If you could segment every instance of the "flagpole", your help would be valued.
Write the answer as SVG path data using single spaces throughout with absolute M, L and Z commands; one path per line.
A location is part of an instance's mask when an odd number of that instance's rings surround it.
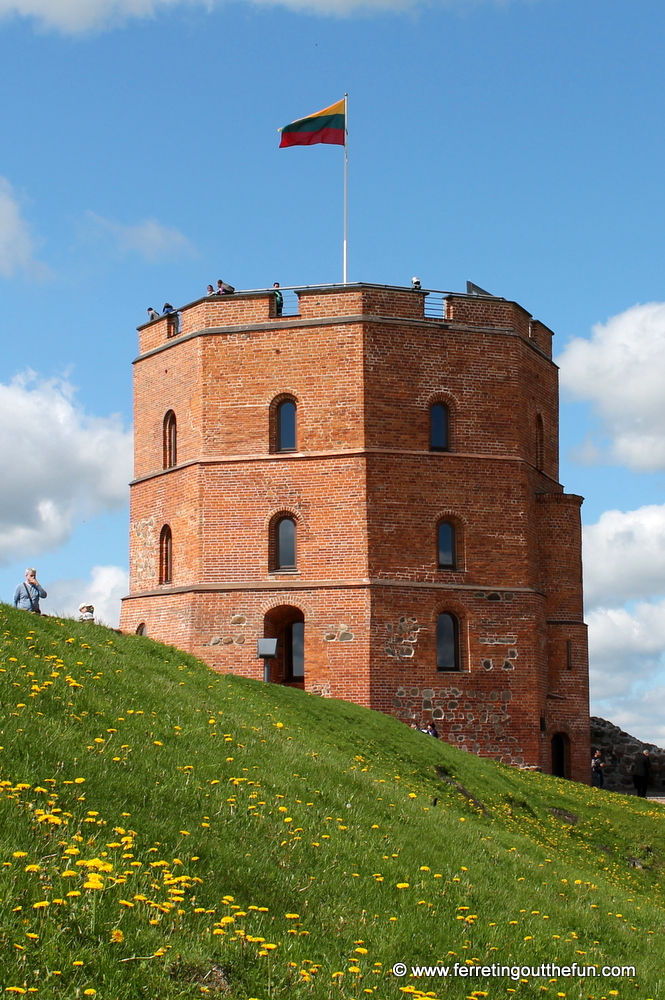
M 348 94 L 344 94 L 344 124 L 345 129 L 344 142 L 344 171 L 343 194 L 343 283 L 346 284 L 348 279 Z

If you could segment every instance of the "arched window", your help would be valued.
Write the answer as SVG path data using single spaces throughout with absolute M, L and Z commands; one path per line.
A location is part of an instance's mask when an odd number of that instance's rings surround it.
M 278 519 L 274 525 L 274 569 L 279 570 L 296 568 L 296 524 L 293 518 L 286 516 Z
M 278 452 L 291 451 L 296 451 L 296 405 L 294 401 L 286 399 L 279 403 L 275 411 L 275 450 Z
M 169 584 L 172 582 L 173 568 L 172 545 L 172 534 L 169 525 L 164 525 L 160 533 L 159 552 L 159 584 Z
M 438 568 L 449 569 L 455 569 L 457 564 L 456 551 L 456 533 L 454 525 L 446 520 L 439 523 L 437 531 L 437 562 Z
M 136 627 L 135 633 L 136 635 L 145 636 L 147 635 L 147 629 L 146 624 L 143 622 Z
M 169 410 L 164 418 L 163 425 L 163 469 L 171 468 L 177 464 L 177 429 L 176 418 L 173 410 Z
M 445 612 L 437 615 L 436 629 L 437 671 L 451 671 L 460 669 L 459 641 L 459 624 L 457 620 L 452 614 Z
M 536 468 L 541 471 L 544 469 L 544 424 L 542 416 L 538 413 L 536 420 Z
M 430 450 L 437 451 L 447 451 L 449 448 L 449 409 L 445 404 L 437 403 L 430 408 Z

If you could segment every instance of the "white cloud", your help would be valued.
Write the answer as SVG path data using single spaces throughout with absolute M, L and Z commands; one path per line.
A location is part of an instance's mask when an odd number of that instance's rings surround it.
M 36 19 L 40 25 L 49 28 L 55 28 L 66 33 L 73 33 L 100 29 L 122 23 L 130 17 L 152 17 L 161 10 L 175 5 L 181 0 L 0 0 L 0 16 L 17 15 Z
M 88 415 L 74 403 L 74 389 L 61 379 L 39 380 L 29 373 L 0 386 L 0 452 L 3 460 L 0 481 L 0 563 L 15 558 L 31 560 L 37 554 L 61 545 L 70 535 L 76 515 L 121 508 L 128 500 L 127 485 L 132 473 L 132 437 L 118 417 L 102 418 Z
M 583 533 L 584 579 L 585 602 L 588 608 L 598 605 L 617 605 L 627 601 L 646 598 L 665 594 L 665 505 L 648 505 L 632 511 L 609 510 L 603 513 L 596 524 L 585 526 Z
M 132 226 L 122 224 L 89 211 L 86 215 L 87 225 L 87 233 L 90 237 L 109 240 L 121 254 L 133 253 L 151 262 L 157 262 L 187 256 L 192 256 L 195 252 L 194 246 L 186 236 L 176 228 L 164 225 L 153 219 L 149 219 Z
M 592 704 L 591 714 L 606 718 L 625 731 L 641 740 L 662 747 L 665 743 L 665 683 L 636 696 L 625 698 L 610 706 L 605 703 Z
M 609 439 L 607 458 L 636 471 L 665 470 L 665 303 L 652 303 L 633 307 L 601 324 L 594 326 L 591 339 L 575 338 L 568 344 L 559 359 L 562 387 L 574 398 L 590 402 L 601 422 L 604 433 Z M 594 454 L 587 443 L 585 450 L 587 456 Z
M 639 603 L 631 610 L 624 608 L 597 608 L 588 615 L 590 664 L 591 713 L 608 719 L 639 738 L 651 742 L 657 742 L 665 733 L 665 601 Z
M 210 9 L 215 6 L 221 6 L 221 0 L 0 0 L 0 17 L 15 15 L 36 19 L 41 26 L 71 33 L 99 30 L 120 25 L 132 18 L 151 18 L 172 7 L 189 5 Z M 367 13 L 384 10 L 404 10 L 423 4 L 423 0 L 253 0 L 262 5 L 277 5 L 307 13 L 329 15 L 345 15 L 356 12 Z M 439 0 L 440 5 L 453 8 L 465 8 L 483 3 L 505 6 L 511 0 Z
M 665 737 L 665 602 L 661 595 L 665 594 L 665 505 L 648 505 L 632 511 L 609 510 L 603 513 L 597 523 L 584 527 L 583 540 L 586 614 L 589 630 L 591 713 L 605 717 L 642 740 L 656 743 Z
M 49 272 L 47 266 L 37 261 L 34 256 L 37 242 L 31 231 L 31 227 L 22 216 L 19 203 L 11 185 L 5 178 L 0 177 L 0 275 L 8 279 L 18 272 L 22 272 L 34 278 L 46 277 Z
M 128 574 L 125 569 L 115 566 L 94 566 L 88 580 L 83 579 L 57 580 L 48 585 L 48 597 L 40 603 L 45 613 L 79 618 L 79 605 L 84 602 L 93 604 L 95 608 L 95 621 L 115 628 L 118 624 L 121 598 L 128 593 Z

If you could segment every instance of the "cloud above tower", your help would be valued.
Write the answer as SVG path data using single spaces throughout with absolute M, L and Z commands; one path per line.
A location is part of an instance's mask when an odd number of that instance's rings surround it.
M 48 268 L 36 258 L 36 251 L 39 241 L 28 222 L 23 216 L 19 197 L 8 180 L 0 176 L 0 277 L 10 278 L 17 274 L 35 278 L 48 277 Z
M 33 373 L 26 373 L 0 386 L 0 452 L 3 456 L 3 473 L 0 479 L 0 563 L 29 552 L 34 555 L 57 548 L 69 538 L 77 518 L 119 508 L 127 503 L 132 467 L 132 435 L 117 417 L 101 418 L 86 413 L 76 404 L 74 388 L 63 379 L 38 380 Z
M 221 5 L 220 0 L 0 0 L 0 17 L 18 16 L 34 19 L 40 27 L 59 31 L 66 34 L 96 32 L 121 26 L 133 18 L 153 18 L 170 9 L 180 6 L 212 9 Z M 305 13 L 343 16 L 356 13 L 369 14 L 385 10 L 392 11 L 406 10 L 418 6 L 419 0 L 254 0 L 256 4 L 278 6 Z M 440 6 L 462 9 L 484 4 L 503 5 L 518 0 L 438 0 Z
M 147 219 L 135 224 L 123 224 L 88 210 L 85 218 L 83 238 L 104 243 L 114 252 L 122 256 L 132 255 L 140 257 L 150 263 L 158 263 L 195 255 L 196 251 L 190 240 L 179 230 L 175 227 L 163 224 L 154 219 Z
M 663 389 L 663 372 L 665 368 L 665 303 L 655 302 L 635 306 L 593 327 L 591 339 L 573 338 L 557 360 L 561 368 L 561 386 L 571 398 L 589 402 L 600 423 L 601 436 L 605 439 L 600 445 L 588 440 L 582 447 L 581 459 L 590 463 L 605 459 L 635 471 L 659 471 L 665 469 L 665 393 Z

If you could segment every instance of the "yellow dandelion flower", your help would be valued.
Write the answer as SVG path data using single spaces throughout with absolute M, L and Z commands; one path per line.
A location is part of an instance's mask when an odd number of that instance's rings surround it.
M 396 886 L 399 889 L 401 889 L 410 887 L 410 884 L 405 882 L 400 882 L 402 883 L 397 883 Z
M 36 909 L 40 909 L 45 908 L 49 906 L 49 901 L 45 900 L 33 904 L 33 908 Z
M 111 931 L 110 940 L 113 943 L 122 943 L 124 939 L 124 935 L 122 931 L 118 929 L 113 929 L 115 930 Z
M 285 914 L 286 919 L 299 919 L 299 914 L 295 913 L 289 913 Z

